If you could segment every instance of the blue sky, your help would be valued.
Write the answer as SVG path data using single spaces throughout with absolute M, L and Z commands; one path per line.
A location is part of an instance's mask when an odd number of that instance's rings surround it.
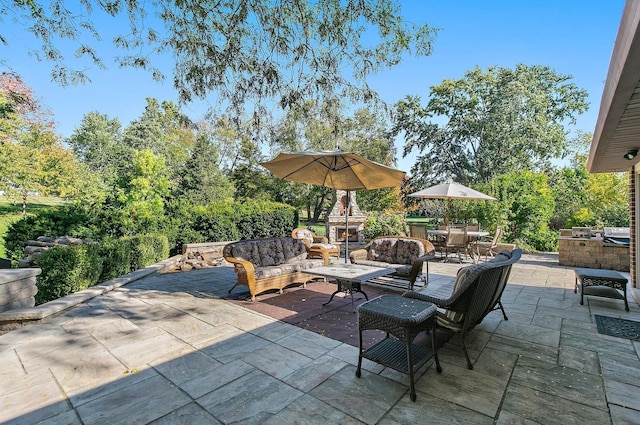
M 590 110 L 580 116 L 574 130 L 593 132 L 608 66 L 624 4 L 624 0 L 595 0 L 589 1 L 567 0 L 508 1 L 448 0 L 416 0 L 402 2 L 403 15 L 407 20 L 440 28 L 431 56 L 419 58 L 408 57 L 398 66 L 371 77 L 368 82 L 387 102 L 392 103 L 408 95 L 420 95 L 426 104 L 430 86 L 439 84 L 442 80 L 463 78 L 465 72 L 478 66 L 484 69 L 490 66 L 513 67 L 518 63 L 549 66 L 559 73 L 572 75 L 574 84 L 589 91 Z M 108 70 L 89 70 L 92 82 L 85 85 L 61 87 L 50 81 L 50 64 L 40 63 L 25 53 L 30 44 L 31 37 L 15 30 L 4 16 L 0 33 L 10 35 L 11 48 L 0 47 L 0 57 L 7 58 L 13 68 L 55 114 L 58 134 L 69 137 L 86 113 L 96 111 L 118 119 L 125 127 L 143 112 L 147 97 L 177 101 L 170 75 L 164 84 L 154 82 L 146 72 L 121 68 L 106 60 Z M 185 105 L 182 110 L 193 119 L 199 119 L 215 100 L 213 96 L 207 101 Z M 415 154 L 405 158 L 399 158 L 398 167 L 408 172 L 415 159 Z M 398 139 L 397 145 L 401 153 L 403 141 Z

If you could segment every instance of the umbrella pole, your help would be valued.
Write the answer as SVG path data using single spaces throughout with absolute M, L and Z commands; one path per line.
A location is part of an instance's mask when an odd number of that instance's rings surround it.
M 350 210 L 350 190 L 346 190 L 347 196 L 347 201 L 345 211 L 345 224 L 346 228 L 345 235 L 345 263 L 348 263 L 349 249 L 349 237 L 348 218 Z

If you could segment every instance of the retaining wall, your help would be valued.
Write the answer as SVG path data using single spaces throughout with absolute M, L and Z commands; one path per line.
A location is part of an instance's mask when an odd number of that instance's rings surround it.
M 36 277 L 41 273 L 41 269 L 37 268 L 31 268 L 27 269 L 0 269 L 0 312 L 21 308 L 33 307 L 35 304 L 35 296 L 37 292 Z

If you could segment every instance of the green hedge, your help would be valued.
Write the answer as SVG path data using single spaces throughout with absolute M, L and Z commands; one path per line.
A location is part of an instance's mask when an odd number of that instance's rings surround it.
M 38 258 L 37 265 L 42 269 L 42 273 L 37 277 L 37 283 L 38 291 L 35 297 L 36 303 L 38 305 L 87 288 L 96 284 L 101 273 L 103 261 L 101 254 L 101 247 L 97 244 L 78 245 L 54 247 L 46 251 Z
M 37 264 L 43 271 L 37 278 L 38 293 L 36 295 L 36 304 L 41 304 L 90 287 L 102 282 L 124 275 L 130 272 L 150 265 L 167 258 L 169 254 L 169 246 L 166 236 L 158 234 L 151 234 L 105 240 L 101 243 L 54 247 L 44 252 L 37 260 Z
M 26 216 L 10 225 L 4 238 L 8 257 L 17 260 L 23 257 L 26 240 L 34 240 L 40 236 L 66 236 L 97 240 L 101 239 L 102 230 L 96 225 L 96 221 L 80 208 L 72 205 L 49 210 Z
M 289 236 L 292 229 L 296 228 L 298 223 L 298 214 L 296 208 L 285 204 L 267 201 L 254 201 L 238 202 L 231 200 L 214 202 L 203 206 L 180 200 L 173 200 L 167 204 L 161 231 L 168 238 L 171 255 L 180 254 L 183 243 L 216 242 L 260 238 Z M 68 206 L 58 210 L 26 217 L 12 224 L 5 238 L 7 249 L 13 259 L 17 260 L 23 257 L 23 249 L 27 240 L 43 236 L 71 236 L 99 241 L 125 236 L 116 230 L 122 227 L 118 220 L 118 214 L 111 209 L 87 211 L 75 206 Z M 118 252 L 114 256 L 128 256 L 126 252 Z M 120 251 L 126 248 L 120 247 Z M 144 253 L 139 254 L 144 257 Z
M 220 242 L 247 239 L 290 236 L 292 230 L 297 227 L 298 215 L 296 208 L 285 204 L 267 201 L 236 202 L 232 200 L 212 203 L 204 206 L 196 206 L 183 202 L 175 202 L 171 204 L 170 218 L 165 232 L 169 238 L 171 249 L 171 254 L 179 254 L 183 243 Z

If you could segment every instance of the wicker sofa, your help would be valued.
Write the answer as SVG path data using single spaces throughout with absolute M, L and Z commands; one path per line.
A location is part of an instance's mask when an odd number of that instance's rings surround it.
M 395 272 L 390 275 L 392 279 L 389 284 L 398 283 L 407 286 L 411 291 L 419 275 L 425 274 L 425 278 L 428 279 L 428 260 L 433 259 L 435 255 L 435 248 L 429 241 L 420 238 L 399 236 L 382 236 L 374 239 L 362 249 L 351 251 L 350 256 L 351 263 L 381 267 L 394 268 Z M 426 263 L 426 272 L 422 269 Z M 425 280 L 425 285 L 429 282 Z
M 302 270 L 329 264 L 329 254 L 325 251 L 319 251 L 323 258 L 308 258 L 309 250 L 304 241 L 288 237 L 246 240 L 237 241 L 226 245 L 223 250 L 223 255 L 226 261 L 233 264 L 237 277 L 237 283 L 229 290 L 230 294 L 234 288 L 239 285 L 248 287 L 253 302 L 256 296 L 266 291 L 277 289 L 282 293 L 283 288 L 295 283 L 304 284 L 314 276 L 302 272 Z

